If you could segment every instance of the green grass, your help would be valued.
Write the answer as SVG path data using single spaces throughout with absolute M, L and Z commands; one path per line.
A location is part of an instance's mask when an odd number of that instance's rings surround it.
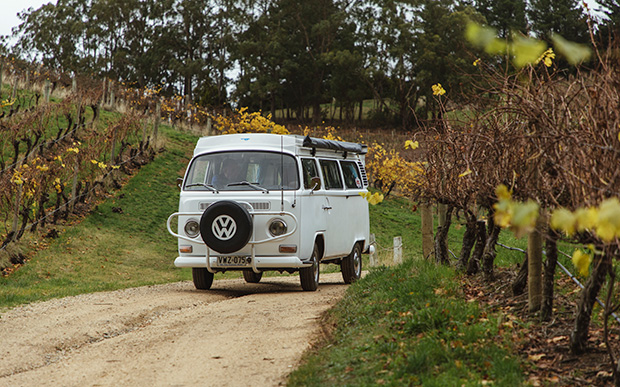
M 405 264 L 371 268 L 368 275 L 348 288 L 345 298 L 326 316 L 326 324 L 335 328 L 330 338 L 306 355 L 301 367 L 292 373 L 288 382 L 290 386 L 359 385 L 413 385 L 436 386 L 455 385 L 476 386 L 486 382 L 504 386 L 523 384 L 523 376 L 518 357 L 511 353 L 510 338 L 503 335 L 501 318 L 489 315 L 475 303 L 467 302 L 462 292 L 460 276 L 450 267 L 442 266 L 422 259 L 419 213 L 412 211 L 412 204 L 403 198 L 392 198 L 371 208 L 371 231 L 376 233 L 380 249 L 390 247 L 394 236 L 403 236 Z M 449 246 L 457 256 L 460 251 L 460 243 L 464 230 L 456 220 L 449 238 Z M 508 251 L 500 251 L 497 259 L 503 264 L 510 264 L 523 258 L 519 255 L 511 256 Z M 505 233 L 506 243 L 522 243 Z M 391 262 L 389 256 L 384 262 Z
M 366 277 L 349 287 L 345 297 L 328 315 L 328 321 L 336 326 L 331 339 L 319 348 L 307 354 L 302 366 L 292 373 L 289 379 L 289 386 L 360 385 L 389 385 L 393 386 L 412 385 L 437 386 L 455 385 L 476 386 L 486 381 L 503 386 L 519 385 L 524 381 L 518 359 L 510 352 L 509 338 L 503 335 L 501 318 L 489 316 L 474 303 L 464 301 L 458 277 L 452 269 L 425 261 L 411 259 L 401 266 L 384 267 L 371 271 Z

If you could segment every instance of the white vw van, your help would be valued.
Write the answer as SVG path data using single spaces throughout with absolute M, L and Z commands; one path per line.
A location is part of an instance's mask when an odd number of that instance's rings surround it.
M 319 282 L 319 263 L 332 263 L 340 265 L 344 282 L 350 283 L 360 277 L 362 269 L 361 253 L 369 251 L 369 221 L 368 202 L 359 194 L 367 191 L 368 183 L 364 166 L 366 145 L 291 135 L 261 134 L 233 134 L 200 138 L 181 185 L 179 211 L 171 215 L 167 222 L 168 231 L 177 238 L 179 255 L 174 262 L 176 267 L 191 267 L 195 288 L 208 290 L 212 285 L 214 273 L 241 269 L 247 282 L 259 282 L 264 271 L 299 272 L 302 289 L 310 291 L 316 290 Z M 171 230 L 176 217 L 177 231 Z

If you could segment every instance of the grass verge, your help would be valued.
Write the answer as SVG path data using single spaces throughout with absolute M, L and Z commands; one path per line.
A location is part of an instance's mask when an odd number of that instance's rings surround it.
M 502 318 L 488 315 L 475 303 L 465 301 L 457 275 L 451 268 L 424 261 L 410 259 L 403 265 L 372 270 L 366 277 L 351 286 L 343 299 L 326 317 L 326 324 L 334 328 L 328 340 L 306 355 L 302 366 L 290 374 L 288 386 L 363 385 L 411 385 L 440 386 L 453 385 L 474 386 L 488 384 L 507 386 L 523 384 L 523 375 L 518 358 L 511 353 L 509 337 L 504 335 Z

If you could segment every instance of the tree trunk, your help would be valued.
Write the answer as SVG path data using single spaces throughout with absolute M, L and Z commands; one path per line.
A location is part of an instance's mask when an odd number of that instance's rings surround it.
M 457 269 L 462 271 L 467 268 L 471 253 L 476 241 L 477 227 L 477 221 L 476 217 L 472 214 L 466 214 L 467 220 L 466 225 L 466 229 L 463 237 L 462 246 L 459 258 L 457 265 Z
M 535 313 L 540 310 L 542 301 L 542 219 L 540 216 L 535 228 L 528 236 L 528 308 L 530 313 Z
M 453 210 L 453 206 L 447 206 L 445 213 L 445 220 L 444 224 L 438 226 L 437 234 L 435 240 L 435 258 L 437 263 L 448 264 L 450 263 L 448 255 L 447 237 L 448 233 L 451 223 L 451 215 Z
M 422 248 L 423 254 L 424 259 L 428 259 L 433 253 L 434 248 L 433 245 L 433 220 L 432 207 L 429 203 L 420 205 L 421 215 Z
M 583 289 L 581 295 L 577 308 L 574 325 L 570 338 L 570 348 L 573 355 L 578 355 L 586 351 L 589 332 L 589 325 L 594 304 L 597 296 L 605 280 L 607 274 L 610 268 L 609 258 L 605 255 L 602 256 L 598 255 L 594 259 L 593 266 L 594 268 Z
M 558 254 L 557 243 L 558 235 L 554 230 L 550 229 L 547 232 L 547 236 L 545 244 L 546 248 L 546 260 L 544 266 L 543 291 L 541 314 L 541 319 L 544 321 L 549 321 L 552 315 L 554 291 L 554 279 L 557 263 Z
M 487 236 L 482 257 L 482 269 L 486 280 L 491 281 L 494 277 L 494 260 L 496 256 L 495 248 L 501 229 L 493 223 L 492 218 L 490 218 L 489 221 L 488 236 Z
M 478 220 L 476 226 L 476 241 L 473 253 L 470 258 L 467 267 L 467 271 L 466 271 L 468 275 L 473 275 L 477 274 L 480 270 L 480 264 L 484 250 L 486 239 L 486 224 L 483 220 Z
M 361 122 L 363 119 L 363 108 L 364 102 L 363 98 L 360 102 L 359 109 L 359 121 Z
M 513 282 L 512 287 L 513 295 L 515 296 L 522 295 L 527 285 L 528 271 L 528 255 L 527 250 L 524 255 L 524 260 L 517 276 Z

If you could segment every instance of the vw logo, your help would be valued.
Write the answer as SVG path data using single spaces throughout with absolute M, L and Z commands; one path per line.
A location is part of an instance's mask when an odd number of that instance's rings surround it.
M 215 237 L 221 240 L 228 240 L 232 238 L 235 234 L 237 226 L 233 218 L 228 215 L 220 215 L 213 221 L 212 226 L 212 231 Z

